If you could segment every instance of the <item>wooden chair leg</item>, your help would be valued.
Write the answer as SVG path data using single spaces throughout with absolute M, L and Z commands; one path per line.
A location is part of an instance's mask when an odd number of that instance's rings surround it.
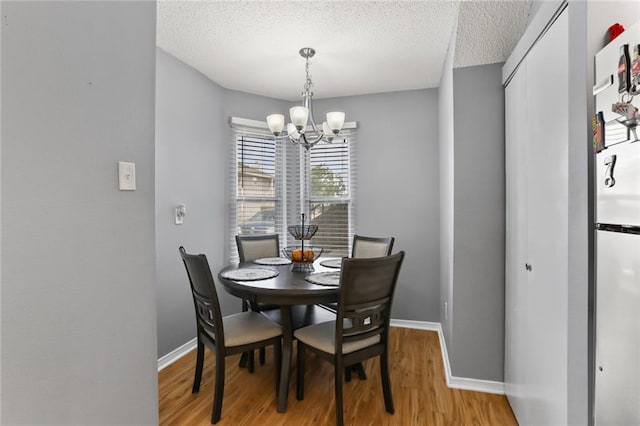
M 239 362 L 239 367 L 241 368 L 245 368 L 247 365 L 249 354 L 248 352 L 243 352 L 241 355 Z
M 384 398 L 386 411 L 389 413 L 394 414 L 394 408 L 391 389 L 389 373 L 388 366 L 387 354 L 386 351 L 380 356 L 380 369 L 383 391 Z
M 279 339 L 274 346 L 274 351 L 275 373 L 276 394 L 277 396 L 279 392 L 280 378 L 281 371 L 282 355 L 282 346 L 281 339 Z
M 259 359 L 260 365 L 264 365 L 265 363 L 265 347 L 263 347 L 259 349 Z
M 212 412 L 211 423 L 215 424 L 220 420 L 221 416 L 223 398 L 225 377 L 225 362 L 224 355 L 220 355 L 216 352 L 216 365 L 215 370 L 216 370 L 214 395 L 213 404 L 213 408 Z
M 197 353 L 195 374 L 194 381 L 192 389 L 192 393 L 196 393 L 199 392 L 200 385 L 202 376 L 204 359 L 204 345 L 198 338 L 197 347 Z
M 345 382 L 350 382 L 351 380 L 351 370 L 352 372 L 351 366 L 344 368 L 345 376 Z
M 254 352 L 252 349 L 250 352 L 249 350 L 248 361 L 248 371 L 251 373 L 253 373 L 255 364 L 254 363 Z
M 241 356 L 239 362 L 239 367 L 244 369 L 247 365 L 249 355 L 248 352 L 244 352 Z M 241 302 L 242 312 L 244 312 L 248 311 L 249 306 L 247 301 L 243 299 Z
M 304 367 L 305 358 L 305 354 L 304 345 L 298 342 L 297 347 L 297 369 L 296 392 L 296 396 L 297 400 L 304 400 L 304 373 L 305 365 Z
M 366 380 L 367 378 L 366 373 L 364 369 L 363 364 L 364 363 L 360 362 L 351 366 L 352 370 L 353 371 L 357 373 L 360 380 Z
M 342 361 L 337 359 L 334 368 L 335 403 L 336 417 L 336 422 L 337 426 L 344 426 L 343 415 L 343 392 L 342 371 L 344 371 L 344 367 Z

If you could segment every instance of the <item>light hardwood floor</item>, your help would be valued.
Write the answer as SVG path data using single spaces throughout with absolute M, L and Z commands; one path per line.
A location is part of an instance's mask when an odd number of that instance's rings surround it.
M 368 380 L 358 380 L 356 376 L 344 386 L 344 417 L 346 425 L 518 425 L 505 396 L 447 388 L 437 332 L 392 327 L 390 335 L 390 372 L 395 411 L 394 416 L 385 412 L 377 358 L 364 362 Z M 306 353 L 305 400 L 297 401 L 295 395 L 295 370 L 292 374 L 287 412 L 283 414 L 276 412 L 277 401 L 274 382 L 273 355 L 269 348 L 265 366 L 256 363 L 256 371 L 251 375 L 247 369 L 238 367 L 239 356 L 228 357 L 226 363 L 226 376 L 221 425 L 335 425 L 335 412 L 332 365 Z M 159 419 L 161 425 L 209 425 L 211 416 L 214 378 L 214 356 L 207 348 L 201 389 L 197 395 L 191 393 L 195 361 L 194 350 L 159 373 Z

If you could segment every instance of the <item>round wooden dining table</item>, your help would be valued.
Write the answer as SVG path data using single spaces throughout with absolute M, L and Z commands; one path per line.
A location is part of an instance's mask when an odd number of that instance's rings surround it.
M 228 293 L 251 302 L 278 305 L 281 309 L 275 310 L 276 316 L 266 314 L 281 325 L 283 334 L 282 351 L 282 361 L 278 397 L 278 412 L 286 412 L 290 378 L 292 357 L 293 332 L 296 328 L 306 325 L 335 319 L 335 314 L 314 305 L 322 303 L 335 303 L 338 297 L 339 287 L 335 286 L 314 284 L 305 280 L 309 272 L 292 272 L 292 264 L 282 265 L 261 265 L 251 262 L 228 265 L 218 273 L 218 279 Z M 277 276 L 267 279 L 249 281 L 231 280 L 223 276 L 227 271 L 244 268 L 272 269 L 278 272 Z M 314 263 L 314 272 L 339 272 L 339 269 L 325 267 L 319 264 L 327 258 L 319 258 Z M 292 319 L 292 309 L 296 309 L 296 317 Z

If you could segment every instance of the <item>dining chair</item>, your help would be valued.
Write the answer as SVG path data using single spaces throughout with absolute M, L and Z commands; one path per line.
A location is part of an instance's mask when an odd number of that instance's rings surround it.
M 239 234 L 235 236 L 240 262 L 250 262 L 259 258 L 272 257 L 280 257 L 279 240 L 279 234 Z
M 239 234 L 235 236 L 240 262 L 250 262 L 260 258 L 275 257 L 279 257 L 280 253 L 279 244 L 279 234 Z M 279 306 L 268 304 L 251 304 L 242 299 L 242 311 L 248 311 L 250 306 L 253 311 L 258 312 L 279 309 Z M 239 366 L 244 367 L 247 362 L 249 370 L 251 373 L 254 369 L 253 354 L 253 350 L 249 353 L 242 356 Z M 265 349 L 260 347 L 259 354 L 259 360 L 261 365 L 265 364 Z
M 395 237 L 375 237 L 363 236 L 355 234 L 353 238 L 351 258 L 367 258 L 389 256 L 392 251 Z M 361 363 L 357 363 L 349 368 L 345 368 L 345 380 L 350 383 L 351 377 L 351 372 L 357 373 L 360 380 L 366 380 L 367 376 Z M 323 308 L 335 313 L 337 312 L 337 303 L 328 303 L 319 305 Z
M 241 353 L 270 345 L 274 345 L 276 394 L 278 390 L 281 361 L 281 341 L 282 331 L 280 327 L 265 317 L 256 312 L 248 311 L 222 317 L 214 281 L 208 261 L 204 254 L 188 254 L 182 246 L 179 251 L 187 272 L 192 293 L 196 317 L 197 337 L 197 353 L 195 374 L 192 393 L 199 392 L 204 362 L 204 350 L 205 344 L 215 355 L 215 385 L 211 423 L 217 423 L 221 417 L 225 375 L 225 358 L 230 355 Z
M 379 357 L 381 378 L 386 412 L 393 414 L 394 412 L 388 365 L 388 344 L 390 317 L 395 287 L 405 254 L 405 251 L 393 255 L 376 258 L 344 258 L 342 263 L 336 320 L 313 325 L 296 330 L 293 334 L 298 341 L 297 352 L 297 376 L 296 395 L 298 400 L 304 400 L 304 388 L 305 352 L 309 350 L 334 365 L 334 381 L 337 425 L 343 426 L 343 389 L 342 372 L 345 368 L 373 357 Z
M 391 254 L 395 238 L 393 237 L 371 237 L 356 235 L 354 235 L 353 240 L 351 258 L 367 258 L 388 256 Z M 337 313 L 337 304 L 333 303 L 328 303 L 326 304 L 321 304 L 320 306 L 334 313 Z
M 353 239 L 352 252 L 351 258 L 365 258 L 389 256 L 391 253 L 395 239 L 394 237 L 371 237 L 358 235 L 354 235 Z

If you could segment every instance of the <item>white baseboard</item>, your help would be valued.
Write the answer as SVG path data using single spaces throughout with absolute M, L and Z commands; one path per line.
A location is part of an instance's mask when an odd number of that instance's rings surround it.
M 444 367 L 447 386 L 451 388 L 489 393 L 500 394 L 504 395 L 504 383 L 500 382 L 452 376 L 448 353 L 444 336 L 441 324 L 436 322 L 428 322 L 404 320 L 391 320 L 390 325 L 392 326 L 417 329 L 435 331 L 438 333 Z
M 158 359 L 158 372 L 170 365 L 189 352 L 194 349 L 197 345 L 197 338 L 193 338 L 193 339 L 189 341 L 165 355 Z
M 416 321 L 410 320 L 403 320 L 391 319 L 390 324 L 392 326 L 406 328 L 419 329 L 423 330 L 436 331 L 441 332 L 441 324 L 437 322 Z

